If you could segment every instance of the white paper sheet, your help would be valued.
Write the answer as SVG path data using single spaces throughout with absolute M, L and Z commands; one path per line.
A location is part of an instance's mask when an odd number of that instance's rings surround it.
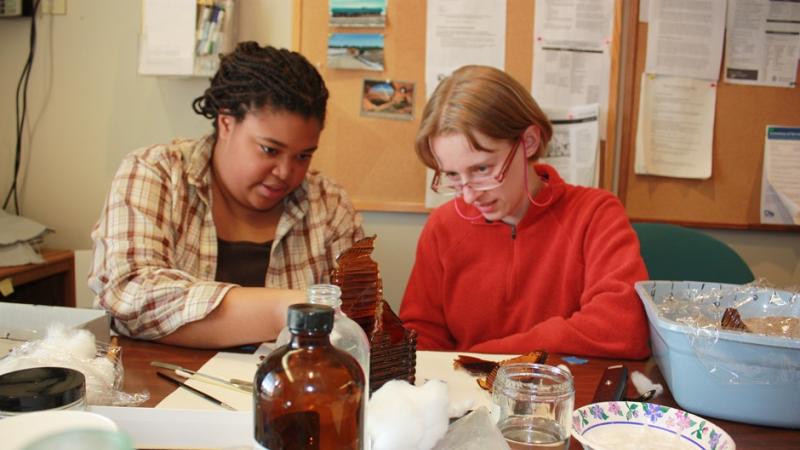
M 635 152 L 635 172 L 639 174 L 667 176 L 671 177 L 708 179 L 712 172 L 712 148 L 716 93 L 716 83 L 703 80 L 677 77 L 648 75 L 643 73 L 642 77 Z
M 11 214 L 0 208 L 0 245 L 7 245 L 34 240 L 42 237 L 48 229 L 45 226 L 31 219 L 17 215 Z
M 420 385 L 431 379 L 442 380 L 447 383 L 448 399 L 451 405 L 469 405 L 470 410 L 483 406 L 491 410 L 491 394 L 481 389 L 477 383 L 476 377 L 463 370 L 453 369 L 453 362 L 460 354 L 472 356 L 487 360 L 499 361 L 520 355 L 484 354 L 452 352 L 418 351 L 417 355 L 416 376 L 416 385 Z
M 461 66 L 469 64 L 487 65 L 503 70 L 505 66 L 506 12 L 506 0 L 428 0 L 427 6 L 425 78 L 426 84 L 426 99 L 430 96 L 440 80 Z
M 725 81 L 729 83 L 785 87 L 792 87 L 796 85 L 796 74 L 800 52 L 800 3 L 774 2 L 767 0 L 729 0 L 727 19 L 727 31 L 725 57 Z M 787 4 L 785 9 L 774 5 Z
M 427 7 L 425 79 L 426 91 L 426 100 L 430 97 L 441 79 L 447 76 L 459 67 L 470 64 L 486 65 L 505 70 L 506 8 L 506 0 L 428 0 Z M 431 191 L 429 187 L 434 173 L 428 168 L 426 175 L 425 207 L 435 208 L 451 198 Z
M 196 0 L 144 0 L 143 4 L 142 33 L 140 37 L 139 62 L 139 74 L 168 75 L 193 75 L 194 47 L 196 32 Z
M 585 186 L 596 187 L 598 183 L 597 170 L 597 163 L 599 140 L 599 105 L 595 104 L 578 106 L 572 108 L 544 109 L 553 124 L 553 136 L 547 149 L 546 156 L 540 160 L 555 167 L 567 183 Z
M 614 0 L 575 0 L 571 1 L 555 0 L 536 0 L 535 7 L 535 15 L 534 32 L 536 36 L 541 36 L 552 42 L 568 43 L 573 46 L 582 47 L 586 42 L 599 43 L 610 41 L 613 24 Z
M 647 23 L 649 20 L 649 0 L 639 0 L 639 22 Z
M 273 349 L 273 344 L 263 344 L 255 354 L 248 354 L 224 352 L 219 352 L 202 366 L 198 371 L 202 373 L 226 379 L 236 378 L 237 379 L 252 380 L 260 362 L 259 356 L 267 354 Z M 186 383 L 230 405 L 240 411 L 252 411 L 252 394 L 231 386 L 215 382 L 199 377 L 191 377 Z M 223 408 L 185 389 L 176 389 L 158 404 L 157 408 L 197 410 L 195 409 L 209 409 L 225 411 Z
M 479 388 L 474 377 L 463 371 L 453 369 L 453 361 L 456 356 L 464 353 L 417 351 L 416 384 L 421 384 L 430 379 L 444 380 L 448 385 L 449 401 L 463 404 L 473 400 L 475 407 L 491 405 L 488 393 Z M 255 354 L 239 354 L 220 352 L 203 365 L 199 372 L 224 378 L 253 379 L 259 363 L 259 354 L 267 354 L 272 345 L 269 345 Z M 252 411 L 252 396 L 248 394 L 220 384 L 203 381 L 199 378 L 192 378 L 189 384 L 233 406 L 239 411 Z M 210 410 L 225 412 L 222 408 L 184 389 L 176 389 L 156 406 L 160 409 L 183 410 Z M 511 355 L 468 354 L 485 359 L 496 360 L 508 359 Z
M 800 225 L 800 127 L 792 127 L 767 125 L 765 136 L 764 159 L 762 178 L 761 209 L 761 223 L 772 224 L 789 224 Z
M 594 103 L 600 104 L 599 127 L 604 138 L 608 102 L 610 74 L 610 58 L 608 50 L 594 50 L 558 47 L 547 45 L 537 41 L 534 45 L 534 56 L 532 86 L 532 94 L 542 108 L 567 108 Z
M 652 74 L 680 76 L 698 78 L 709 80 L 718 80 L 719 76 L 722 53 L 725 22 L 726 0 L 699 0 L 687 1 L 651 0 L 649 7 L 649 21 L 647 44 L 646 72 Z
M 533 62 L 531 93 L 542 108 L 568 108 L 595 103 L 600 104 L 599 125 L 601 139 L 605 138 L 605 127 L 607 114 L 610 76 L 610 50 L 614 5 L 613 0 L 562 2 L 551 0 L 537 0 L 535 10 Z
M 29 264 L 39 264 L 44 262 L 44 258 L 40 254 L 33 245 L 27 242 L 18 242 L 14 244 L 4 245 L 0 245 L 0 267 L 5 267 Z M 9 279 L 4 279 L 0 281 L 10 283 Z M 0 286 L 0 293 L 4 290 Z

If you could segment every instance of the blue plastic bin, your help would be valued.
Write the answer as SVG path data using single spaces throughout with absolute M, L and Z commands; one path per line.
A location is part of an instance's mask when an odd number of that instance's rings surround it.
M 694 288 L 704 293 L 736 285 L 678 281 L 646 281 L 636 283 L 636 289 L 644 305 L 649 322 L 653 354 L 675 400 L 683 409 L 700 415 L 753 424 L 790 428 L 800 428 L 800 340 L 724 330 L 707 335 L 698 332 L 698 328 L 661 317 L 657 306 L 672 295 L 679 297 Z M 789 301 L 793 293 L 764 289 L 758 300 L 752 301 L 738 308 L 742 318 L 778 315 L 800 317 L 800 302 L 795 301 L 781 306 L 774 306 L 768 299 L 773 294 Z M 723 308 L 738 303 L 736 298 L 727 298 L 721 302 Z

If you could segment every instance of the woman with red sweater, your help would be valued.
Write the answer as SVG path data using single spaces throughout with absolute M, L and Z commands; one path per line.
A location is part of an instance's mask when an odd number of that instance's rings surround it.
M 464 66 L 441 82 L 426 106 L 416 141 L 416 152 L 425 165 L 437 171 L 431 187 L 436 192 L 453 194 L 455 198 L 432 212 L 420 236 L 415 261 L 399 313 L 405 325 L 418 332 L 418 349 L 467 351 L 489 353 L 523 353 L 543 348 L 549 352 L 604 357 L 641 358 L 649 356 L 647 320 L 632 284 L 648 277 L 640 255 L 638 240 L 617 197 L 606 191 L 566 184 L 552 166 L 534 163 L 544 150 L 552 134 L 551 123 L 525 88 L 508 74 L 486 66 Z

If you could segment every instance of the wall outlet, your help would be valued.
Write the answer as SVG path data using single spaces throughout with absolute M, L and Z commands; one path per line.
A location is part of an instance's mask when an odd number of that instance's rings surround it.
M 66 15 L 66 0 L 41 0 L 41 10 L 43 14 L 58 15 Z

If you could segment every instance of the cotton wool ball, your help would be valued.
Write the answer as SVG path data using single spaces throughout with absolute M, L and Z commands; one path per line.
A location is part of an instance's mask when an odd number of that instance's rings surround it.
M 77 358 L 86 359 L 94 359 L 97 353 L 97 349 L 94 335 L 86 329 L 78 329 L 68 335 L 63 344 L 62 350 Z
M 430 450 L 446 432 L 449 423 L 447 414 L 448 402 L 446 383 L 439 381 L 429 381 L 419 388 L 401 380 L 393 380 L 388 382 L 373 394 L 369 402 L 367 426 L 373 450 Z
M 466 398 L 459 401 L 453 401 L 449 402 L 448 407 L 448 418 L 459 418 L 463 416 L 467 413 L 474 408 L 476 403 L 474 399 Z
M 411 385 L 403 381 L 392 380 L 386 383 L 372 395 L 367 408 L 367 432 L 372 442 L 372 450 L 406 450 L 416 448 L 407 441 L 422 434 L 422 424 L 419 420 L 413 404 L 406 400 L 410 393 L 406 387 Z
M 427 450 L 433 448 L 438 441 L 446 434 L 449 424 L 447 386 L 445 382 L 438 380 L 429 380 L 423 385 L 417 388 L 419 395 L 415 397 L 417 405 L 420 410 L 424 426 L 424 431 L 419 442 L 418 448 L 422 450 Z
M 55 322 L 51 324 L 47 327 L 45 335 L 42 339 L 35 341 L 36 345 L 34 352 L 41 355 L 56 354 L 63 352 L 63 342 L 69 338 L 66 326 L 62 323 Z

